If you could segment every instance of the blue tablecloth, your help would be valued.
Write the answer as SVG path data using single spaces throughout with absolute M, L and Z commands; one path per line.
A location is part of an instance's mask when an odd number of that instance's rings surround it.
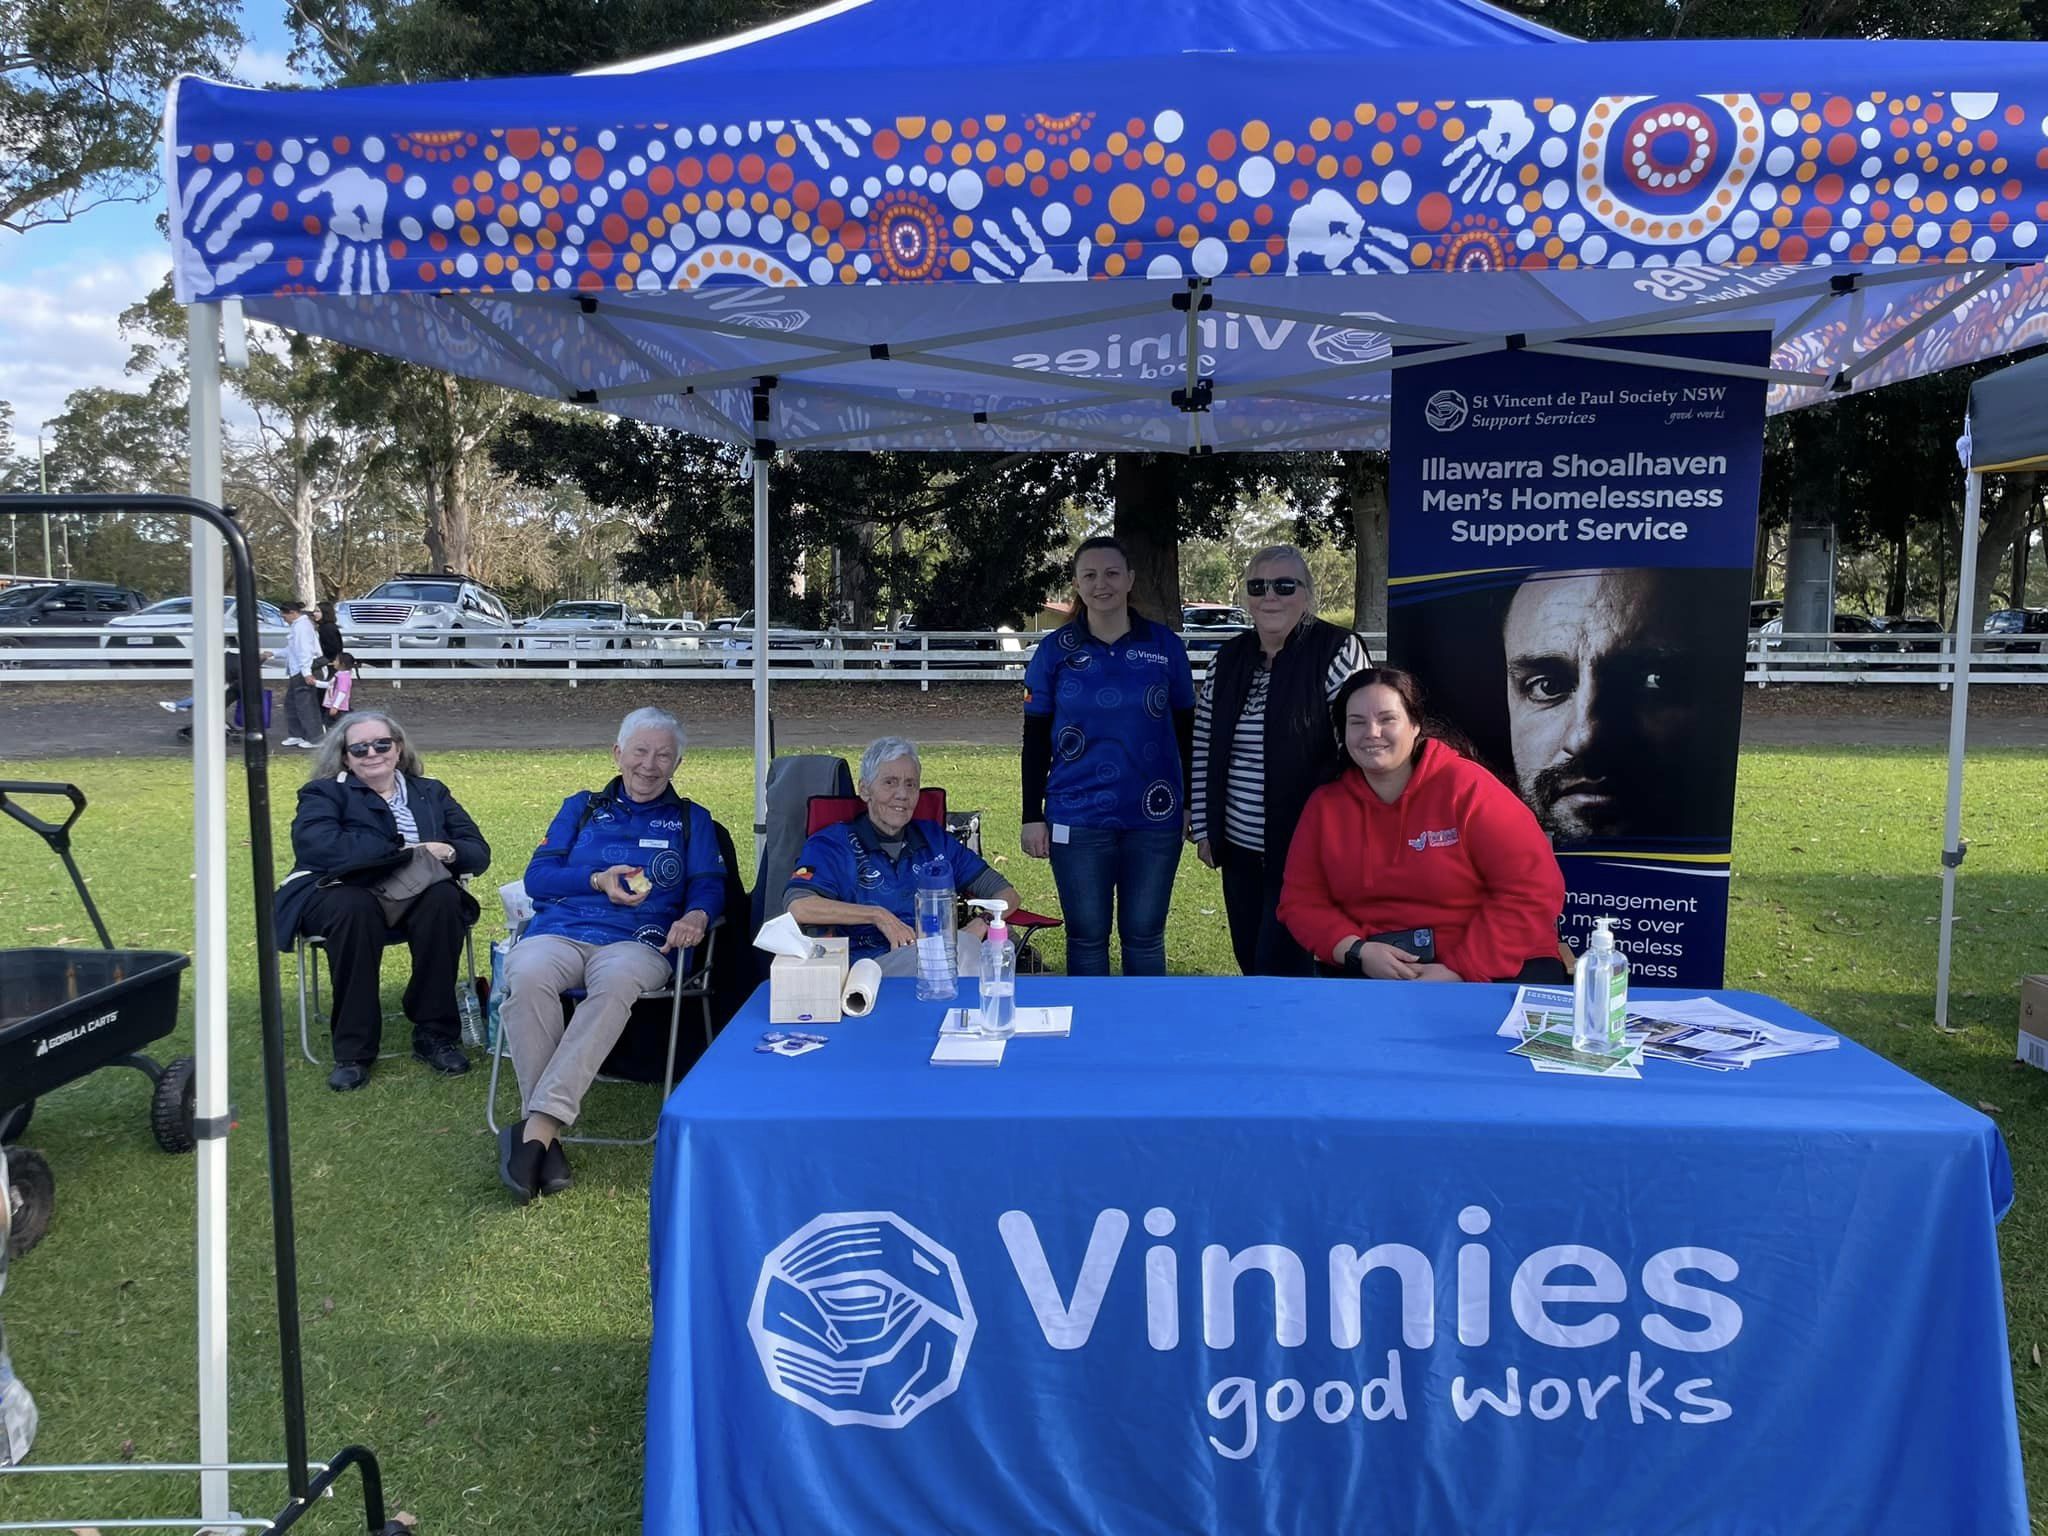
M 691 1533 L 1057 1533 L 1388 1532 L 2015 1533 L 2027 1530 L 1995 1231 L 2012 1192 L 2003 1140 L 1985 1117 L 1845 1040 L 1838 1051 L 1721 1074 L 1653 1061 L 1635 1083 L 1539 1075 L 1494 1035 L 1508 988 L 1212 978 L 1024 981 L 1023 1001 L 1075 1007 L 1071 1039 L 1013 1041 L 999 1070 L 928 1066 L 940 1011 L 891 981 L 874 1016 L 826 1028 L 831 1044 L 801 1059 L 758 1054 L 765 991 L 724 1033 L 663 1110 L 652 1209 L 654 1332 L 647 1430 L 646 1533 Z M 1725 993 L 1732 1005 L 1799 1027 L 1819 1027 L 1772 999 Z

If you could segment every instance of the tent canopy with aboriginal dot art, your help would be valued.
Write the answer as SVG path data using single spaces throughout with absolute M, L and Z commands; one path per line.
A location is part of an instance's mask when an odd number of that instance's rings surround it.
M 177 296 L 188 303 L 237 297 L 253 317 L 509 386 L 740 442 L 766 436 L 787 449 L 1267 449 L 1383 445 L 1391 375 L 1413 348 L 1564 350 L 1656 329 L 1770 328 L 1770 404 L 1781 410 L 2048 340 L 2048 46 L 2010 43 L 1578 43 L 1469 0 L 1015 4 L 1015 0 L 855 0 L 740 37 L 583 76 L 313 92 L 257 91 L 186 78 L 172 94 L 167 133 Z M 774 380 L 761 430 L 751 388 Z

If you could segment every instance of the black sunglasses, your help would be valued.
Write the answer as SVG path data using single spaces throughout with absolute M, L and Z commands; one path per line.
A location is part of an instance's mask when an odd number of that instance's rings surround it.
M 1292 596 L 1304 583 L 1298 578 L 1246 578 L 1245 585 L 1248 595 L 1255 598 L 1263 596 L 1269 591 L 1280 596 Z
M 387 736 L 347 744 L 346 750 L 349 756 L 359 759 L 374 755 L 379 755 L 392 751 L 395 745 L 394 739 Z

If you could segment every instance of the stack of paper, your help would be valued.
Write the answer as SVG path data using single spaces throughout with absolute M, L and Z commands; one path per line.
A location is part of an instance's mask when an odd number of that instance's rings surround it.
M 974 1010 L 955 1008 L 947 1010 L 941 1024 L 938 1045 L 930 1059 L 933 1065 L 1000 1065 L 1008 1038 L 986 1038 L 976 1033 Z M 1014 1038 L 1065 1038 L 1071 1033 L 1072 1007 L 1068 1006 L 1015 1009 Z
M 1573 994 L 1567 987 L 1520 987 L 1496 1034 L 1519 1042 L 1512 1053 L 1527 1056 L 1538 1071 L 1638 1078 L 1637 1063 L 1644 1058 L 1674 1061 L 1711 1070 L 1741 1070 L 1756 1061 L 1828 1050 L 1839 1046 L 1839 1037 L 1776 1025 L 1706 997 L 1647 1003 L 1632 1010 L 1627 1020 L 1624 1050 L 1612 1055 L 1578 1052 L 1572 1046 Z

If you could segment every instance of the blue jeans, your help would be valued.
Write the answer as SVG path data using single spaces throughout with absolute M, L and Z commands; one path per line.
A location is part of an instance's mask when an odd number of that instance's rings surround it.
M 1069 976 L 1108 976 L 1108 947 L 1113 910 L 1122 948 L 1123 973 L 1127 976 L 1163 976 L 1165 972 L 1165 927 L 1183 841 L 1177 828 L 1126 830 L 1069 827 L 1066 842 L 1052 842 L 1050 857 L 1066 929 Z

